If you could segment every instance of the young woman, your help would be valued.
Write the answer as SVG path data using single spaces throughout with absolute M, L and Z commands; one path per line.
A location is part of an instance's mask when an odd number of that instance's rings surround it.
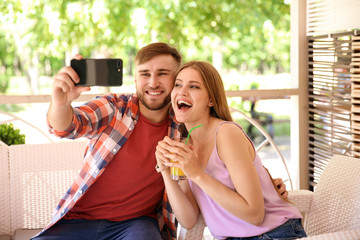
M 167 137 L 158 144 L 156 152 L 158 170 L 162 175 L 171 205 L 178 221 L 184 228 L 192 228 L 196 223 L 200 209 L 206 223 L 213 236 L 219 239 L 294 239 L 307 236 L 301 224 L 302 216 L 296 208 L 279 196 L 271 177 L 263 166 L 257 154 L 251 141 L 240 126 L 232 121 L 221 77 L 214 67 L 209 63 L 197 61 L 185 63 L 178 71 L 171 96 L 172 104 L 177 120 L 185 125 L 185 133 L 194 127 L 203 124 L 203 126 L 191 132 L 191 144 L 185 144 L 174 141 Z M 189 179 L 178 182 L 170 179 L 169 166 L 180 167 Z M 171 163 L 170 159 L 177 161 L 179 163 Z

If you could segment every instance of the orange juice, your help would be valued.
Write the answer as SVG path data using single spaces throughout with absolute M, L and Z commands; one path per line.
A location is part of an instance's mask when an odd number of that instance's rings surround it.
M 186 175 L 184 173 L 180 168 L 174 167 L 170 167 L 170 169 L 171 179 L 176 180 L 184 180 L 186 179 Z M 171 162 L 175 162 L 177 161 L 172 161 L 171 159 Z
M 170 175 L 171 179 L 176 180 L 183 180 L 187 179 L 186 175 L 184 173 L 180 168 L 176 167 L 170 167 Z M 182 137 L 176 137 L 172 139 L 176 141 L 178 141 L 185 142 L 186 138 Z M 170 159 L 171 162 L 176 162 L 178 161 L 174 161 Z

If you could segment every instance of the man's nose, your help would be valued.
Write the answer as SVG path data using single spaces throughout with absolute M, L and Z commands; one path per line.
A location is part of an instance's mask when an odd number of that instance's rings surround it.
M 153 75 L 152 75 L 149 80 L 149 86 L 153 88 L 155 88 L 159 86 L 160 84 L 159 80 L 158 80 L 157 76 Z

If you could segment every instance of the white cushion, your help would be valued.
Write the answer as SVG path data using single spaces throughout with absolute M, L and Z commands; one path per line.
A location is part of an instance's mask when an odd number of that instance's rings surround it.
M 28 240 L 32 237 L 34 236 L 42 230 L 43 229 L 17 229 L 19 230 L 15 230 L 15 234 L 13 240 Z
M 11 240 L 11 237 L 8 235 L 0 235 L 0 240 Z

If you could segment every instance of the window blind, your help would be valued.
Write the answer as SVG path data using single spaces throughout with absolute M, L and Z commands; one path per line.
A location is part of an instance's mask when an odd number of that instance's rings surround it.
M 353 143 L 352 148 L 353 156 L 360 157 L 360 36 L 353 36 L 352 46 L 352 50 L 351 73 L 351 79 L 352 83 L 351 87 L 352 103 L 352 110 L 351 108 L 352 116 L 351 115 L 352 122 L 352 133 Z
M 358 41 L 358 37 L 354 36 L 354 31 L 329 35 L 308 36 L 308 62 L 309 118 L 309 185 L 311 189 L 315 186 L 322 172 L 332 156 L 336 154 L 355 155 L 355 148 L 360 148 L 360 73 L 356 78 L 359 83 L 359 88 L 357 88 L 359 98 L 352 98 L 355 72 L 355 68 L 360 64 L 359 60 L 355 61 L 355 57 L 360 57 L 354 52 L 354 48 L 359 47 L 354 41 Z M 353 116 L 354 104 L 358 107 L 358 117 L 359 121 L 356 123 L 359 127 L 356 136 L 359 142 L 359 145 L 353 145 L 354 135 L 352 128 L 355 124 L 352 120 Z
M 347 31 L 351 29 L 359 28 L 360 16 L 359 12 L 360 8 L 360 0 L 307 0 L 307 35 L 318 35 L 341 32 Z

